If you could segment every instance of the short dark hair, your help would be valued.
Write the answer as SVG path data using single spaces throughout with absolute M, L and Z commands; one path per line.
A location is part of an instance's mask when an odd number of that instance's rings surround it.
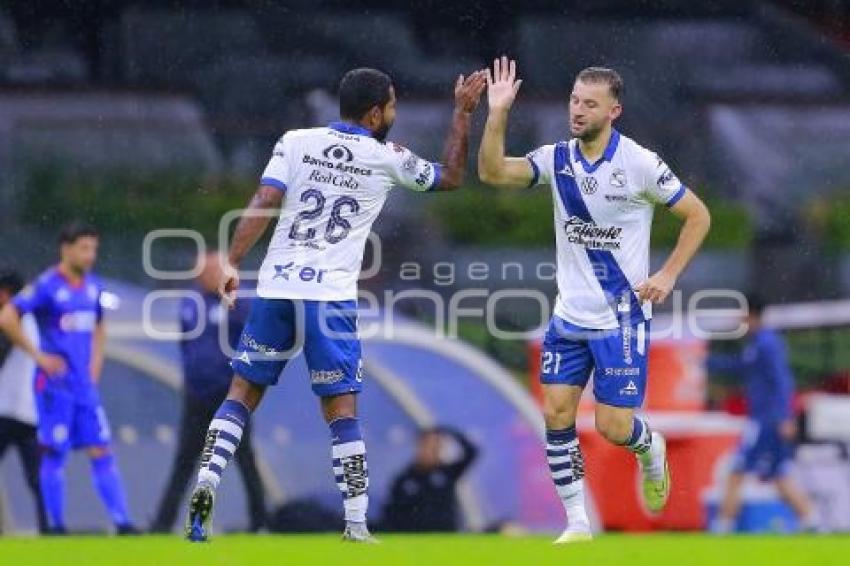
M 23 287 L 23 280 L 19 273 L 13 270 L 7 269 L 2 269 L 0 272 L 0 289 L 7 290 L 12 295 L 17 294 Z
M 759 294 L 755 293 L 751 293 L 746 296 L 747 303 L 747 307 L 749 314 L 757 317 L 761 317 L 766 306 L 764 299 Z
M 97 229 L 94 225 L 80 221 L 72 221 L 65 225 L 60 232 L 59 239 L 59 244 L 72 244 L 82 237 L 99 237 L 99 233 Z
M 388 75 L 378 70 L 371 68 L 358 68 L 347 72 L 340 81 L 339 92 L 340 117 L 344 119 L 359 120 L 372 108 L 376 106 L 383 107 L 389 102 L 392 82 Z
M 622 77 L 613 69 L 602 67 L 589 67 L 582 70 L 577 76 L 576 80 L 588 83 L 606 83 L 609 87 L 610 93 L 615 100 L 621 101 L 624 93 L 624 83 Z

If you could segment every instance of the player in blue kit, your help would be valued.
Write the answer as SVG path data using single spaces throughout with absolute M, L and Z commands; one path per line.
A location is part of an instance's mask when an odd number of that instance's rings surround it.
M 570 139 L 543 146 L 523 157 L 505 157 L 505 133 L 508 115 L 522 81 L 516 78 L 516 63 L 504 57 L 495 61 L 488 83 L 489 113 L 479 153 L 479 174 L 484 183 L 523 190 L 539 184 L 551 185 L 556 239 L 558 295 L 553 316 L 544 339 L 540 379 L 543 384 L 548 463 L 555 487 L 567 514 L 568 525 L 556 544 L 589 540 L 592 534 L 584 504 L 584 463 L 575 426 L 576 413 L 583 390 L 593 375 L 596 428 L 608 441 L 634 452 L 642 472 L 642 498 L 649 512 L 661 512 L 669 497 L 671 480 L 663 435 L 650 429 L 645 417 L 636 413 L 644 399 L 647 382 L 647 357 L 652 304 L 663 302 L 709 230 L 710 216 L 705 206 L 656 155 L 613 128 L 613 122 L 622 114 L 623 79 L 612 69 L 590 67 L 578 74 L 569 98 Z M 677 244 L 660 270 L 649 275 L 649 243 L 654 208 L 661 204 L 684 221 Z
M 71 449 L 85 449 L 89 457 L 95 486 L 119 534 L 134 534 L 138 532 L 131 522 L 119 473 L 110 445 L 111 439 L 109 425 L 99 398 L 97 385 L 103 367 L 105 334 L 101 303 L 102 284 L 91 272 L 97 256 L 98 234 L 94 227 L 73 222 L 62 230 L 60 238 L 60 263 L 42 273 L 35 283 L 22 291 L 0 311 L 0 328 L 14 344 L 30 355 L 37 363 L 34 385 L 38 423 L 38 440 L 43 452 L 40 467 L 40 483 L 50 534 L 66 533 L 64 510 L 64 469 L 67 456 Z M 22 331 L 21 316 L 32 313 L 38 325 L 40 348 L 36 348 Z
M 209 539 L 215 494 L 223 472 L 236 451 L 251 416 L 269 386 L 275 384 L 288 361 L 302 345 L 313 391 L 320 399 L 321 412 L 331 431 L 332 472 L 343 498 L 345 524 L 344 539 L 355 542 L 373 542 L 366 525 L 368 501 L 368 472 L 366 449 L 358 419 L 356 398 L 362 387 L 361 351 L 357 331 L 357 285 L 367 236 L 394 185 L 420 192 L 458 189 L 466 170 L 470 121 L 486 83 L 483 70 L 458 79 L 455 85 L 455 106 L 441 164 L 422 159 L 403 146 L 385 141 L 395 117 L 396 97 L 390 77 L 374 69 L 356 69 L 343 76 L 339 88 L 340 120 L 323 127 L 288 131 L 280 139 L 260 180 L 260 185 L 234 233 L 221 292 L 225 301 L 233 302 L 239 284 L 238 265 L 269 224 L 270 216 L 256 213 L 272 211 L 279 218 L 259 274 L 257 294 L 231 365 L 235 373 L 226 399 L 210 424 L 196 487 L 190 500 L 185 536 L 193 542 Z
M 712 372 L 728 374 L 744 379 L 748 413 L 748 422 L 739 447 L 732 461 L 732 471 L 727 483 L 718 515 L 711 527 L 712 531 L 719 534 L 731 532 L 740 507 L 740 492 L 747 474 L 757 475 L 760 479 L 774 483 L 781 497 L 791 505 L 797 515 L 804 530 L 816 530 L 815 510 L 807 495 L 797 487 L 788 474 L 793 461 L 794 443 L 797 431 L 792 404 L 795 386 L 788 360 L 784 341 L 779 333 L 763 323 L 762 316 L 764 305 L 759 297 L 749 296 L 746 322 L 748 330 L 743 350 L 738 354 L 711 354 L 707 360 L 707 368 Z

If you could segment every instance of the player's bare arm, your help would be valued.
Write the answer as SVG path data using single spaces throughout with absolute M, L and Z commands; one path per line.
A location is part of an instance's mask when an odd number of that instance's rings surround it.
M 103 322 L 99 322 L 94 329 L 93 336 L 92 352 L 90 366 L 90 375 L 93 382 L 98 383 L 101 377 L 105 356 L 105 346 L 106 336 L 105 327 Z
M 228 254 L 227 264 L 223 266 L 223 274 L 222 281 L 219 287 L 219 293 L 229 308 L 233 308 L 236 300 L 235 292 L 239 286 L 238 267 L 244 257 L 265 231 L 271 219 L 270 210 L 277 210 L 281 207 L 283 200 L 283 192 L 277 188 L 265 185 L 261 185 L 257 190 L 240 218 L 232 238 Z
M 487 84 L 489 111 L 478 156 L 478 168 L 481 181 L 490 185 L 513 188 L 526 188 L 533 178 L 533 169 L 525 157 L 505 157 L 505 138 L 508 116 L 523 80 L 516 78 L 516 61 L 503 57 L 494 61 L 493 69 L 487 71 Z
M 700 247 L 710 228 L 710 214 L 704 203 L 692 191 L 687 190 L 686 194 L 670 209 L 672 213 L 684 221 L 676 245 L 661 269 L 635 288 L 640 300 L 656 303 L 662 303 L 673 289 L 678 278 Z
M 20 348 L 35 360 L 36 364 L 48 375 L 52 376 L 64 373 L 67 368 L 64 359 L 59 356 L 42 352 L 33 345 L 24 332 L 20 314 L 14 304 L 10 303 L 5 304 L 0 312 L 0 329 L 14 345 Z
M 437 190 L 446 191 L 456 190 L 463 182 L 467 166 L 470 124 L 472 114 L 477 107 L 486 84 L 486 74 L 484 70 L 475 72 L 465 79 L 463 75 L 458 76 L 454 91 L 455 105 L 451 125 L 444 147 L 443 160 L 443 173 Z

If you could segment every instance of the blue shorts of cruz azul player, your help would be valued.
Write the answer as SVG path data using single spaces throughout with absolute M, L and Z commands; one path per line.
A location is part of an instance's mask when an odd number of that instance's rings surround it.
M 35 398 L 38 420 L 37 431 L 39 444 L 48 449 L 63 453 L 71 449 L 108 446 L 111 439 L 110 427 L 96 390 L 93 385 L 85 391 L 73 391 L 68 385 L 68 377 L 49 377 L 40 369 L 35 376 Z
M 637 408 L 641 406 L 645 397 L 647 378 L 647 358 L 649 327 L 648 321 L 609 330 L 587 329 L 572 324 L 554 315 L 547 329 L 543 343 L 540 380 L 544 384 L 561 384 L 585 387 L 592 373 L 594 380 L 594 394 L 597 402 L 617 407 Z
M 781 436 L 778 423 L 760 423 L 754 420 L 749 420 L 745 428 L 740 444 L 732 462 L 732 471 L 738 473 L 755 473 L 761 480 L 769 480 L 783 477 L 788 473 L 793 458 L 794 448 L 793 443 L 786 440 Z
M 307 362 L 313 392 L 320 397 L 327 397 L 348 393 L 359 393 L 362 388 L 361 349 L 357 331 L 357 301 L 325 301 L 258 298 L 253 301 L 250 315 L 241 335 L 236 354 L 231 361 L 231 366 L 238 375 L 258 385 L 275 385 L 289 359 L 293 358 L 302 348 Z

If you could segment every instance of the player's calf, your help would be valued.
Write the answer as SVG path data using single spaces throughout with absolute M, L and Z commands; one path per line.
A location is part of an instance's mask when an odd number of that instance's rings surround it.
M 215 493 L 227 464 L 232 460 L 241 440 L 244 430 L 250 420 L 251 410 L 239 400 L 227 399 L 220 406 L 210 424 L 201 457 L 201 462 L 196 486 L 191 497 L 187 514 L 185 533 L 186 538 L 194 542 L 206 541 L 211 534 L 212 514 Z
M 646 509 L 654 513 L 659 513 L 665 507 L 670 494 L 671 478 L 667 458 L 666 441 L 660 433 L 652 431 L 644 418 L 637 416 L 633 416 L 631 430 L 625 441 L 620 444 L 635 454 L 642 474 L 642 488 L 641 492 Z
M 366 516 L 368 508 L 368 467 L 366 457 L 366 449 L 358 419 L 352 415 L 330 420 L 329 425 L 332 437 L 332 448 L 333 470 L 337 485 L 343 497 L 343 503 L 346 526 L 343 538 L 348 541 L 361 542 L 374 542 L 373 538 L 369 532 L 366 523 Z
M 567 527 L 563 534 L 555 541 L 557 544 L 590 539 L 590 526 L 585 507 L 584 494 L 584 461 L 579 444 L 575 425 L 561 429 L 548 429 L 546 433 L 546 454 L 552 479 L 567 516 Z

